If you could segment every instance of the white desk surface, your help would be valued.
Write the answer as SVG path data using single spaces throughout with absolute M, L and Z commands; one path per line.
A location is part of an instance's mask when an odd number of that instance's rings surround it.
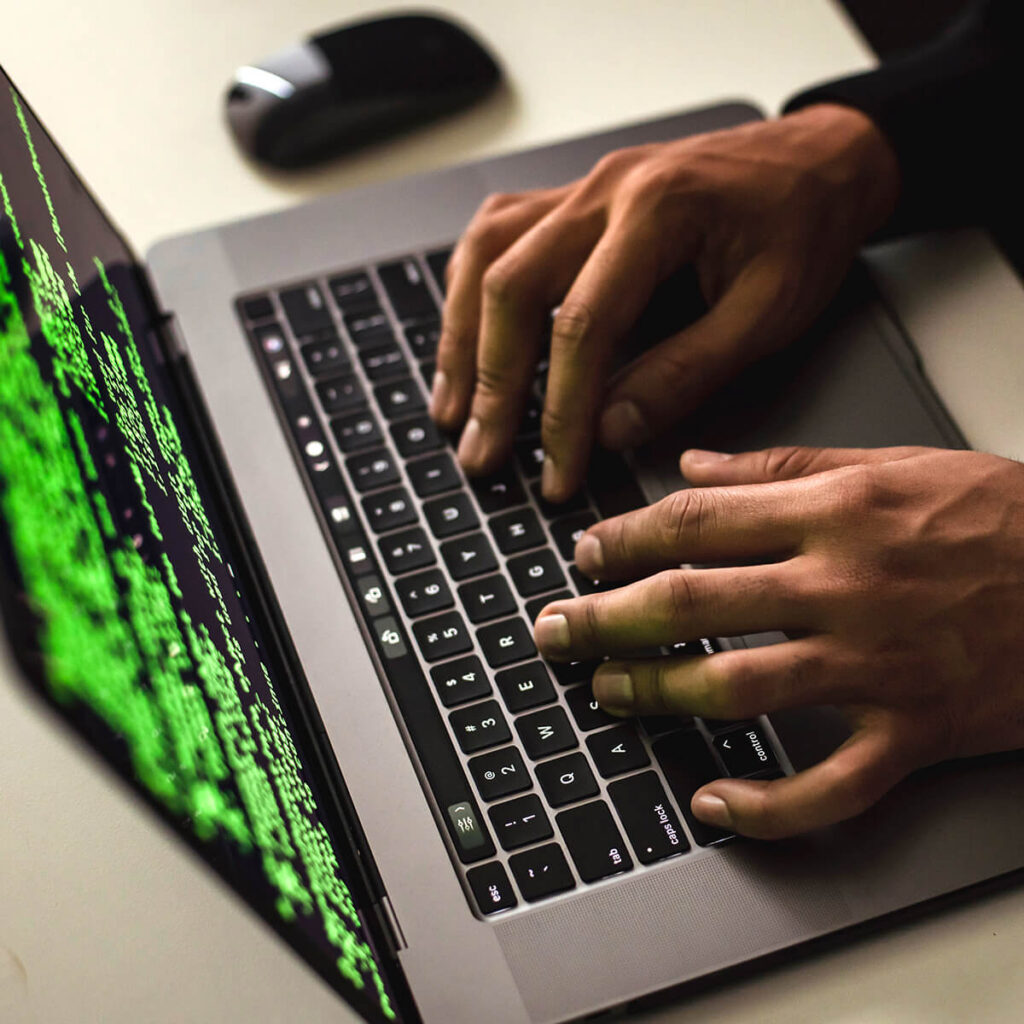
M 163 234 L 278 207 L 339 187 L 422 170 L 727 97 L 750 97 L 771 111 L 802 84 L 871 65 L 870 53 L 831 0 L 559 0 L 547 3 L 501 0 L 443 0 L 434 6 L 462 16 L 502 57 L 510 87 L 486 107 L 328 170 L 289 179 L 260 175 L 238 157 L 221 122 L 221 96 L 232 69 L 315 30 L 376 9 L 348 0 L 98 0 L 80 4 L 37 0 L 12 5 L 0 51 L 2 63 L 139 250 Z M 8 1024 L 343 1021 L 351 1016 L 319 980 L 108 777 L 23 691 L 0 650 L 0 1020 Z M 662 1022 L 931 1022 L 1019 1020 L 1024 996 L 1024 889 L 1018 888 L 791 963 L 645 1018 Z M 975 443 L 1012 454 L 1024 452 L 1017 378 L 995 416 L 978 410 L 998 403 L 978 400 L 978 368 L 949 347 L 925 358 L 941 391 Z M 988 354 L 993 371 L 1020 373 L 1008 339 Z M 998 271 L 987 295 L 1020 302 L 1012 277 Z M 916 282 L 896 273 L 887 285 L 913 299 Z M 973 260 L 992 263 L 991 251 L 974 239 Z M 933 262 L 962 263 L 929 247 Z

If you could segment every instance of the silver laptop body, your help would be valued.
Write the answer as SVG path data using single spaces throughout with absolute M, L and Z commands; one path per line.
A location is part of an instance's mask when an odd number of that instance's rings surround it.
M 859 820 L 796 840 L 771 844 L 741 841 L 701 848 L 541 901 L 487 917 L 475 911 L 440 807 L 434 806 L 376 654 L 372 653 L 332 559 L 264 379 L 235 311 L 238 297 L 450 244 L 488 193 L 556 184 L 581 175 L 608 149 L 734 125 L 759 115 L 735 103 L 420 177 L 344 193 L 290 210 L 163 241 L 148 254 L 148 277 L 166 319 L 168 341 L 186 356 L 325 730 L 324 742 L 340 768 L 386 896 L 381 903 L 398 960 L 424 1022 L 556 1022 L 606 1010 L 1014 871 L 1024 865 L 1024 767 L 1018 757 L 978 760 L 919 773 Z M 739 448 L 775 443 L 959 445 L 960 437 L 917 368 L 914 352 L 862 277 L 856 276 L 811 343 L 775 364 L 770 386 L 741 381 L 675 436 L 636 456 L 640 481 L 650 501 L 678 486 L 674 459 L 684 443 Z M 819 709 L 772 717 L 770 728 L 793 769 L 814 762 L 845 736 L 839 715 Z M 772 635 L 733 642 L 767 643 Z

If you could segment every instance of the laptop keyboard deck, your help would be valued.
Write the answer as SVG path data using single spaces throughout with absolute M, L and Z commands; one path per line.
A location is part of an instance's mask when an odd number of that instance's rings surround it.
M 440 433 L 425 411 L 439 335 L 445 271 L 447 247 L 244 296 L 236 303 L 321 521 L 325 537 L 385 676 L 394 706 L 432 792 L 439 821 L 477 912 L 487 916 L 731 839 L 692 817 L 689 798 L 702 784 L 722 776 L 769 778 L 782 773 L 773 735 L 763 719 L 738 722 L 656 717 L 625 720 L 608 715 L 594 701 L 589 680 L 597 663 L 549 663 L 540 658 L 532 640 L 532 621 L 547 602 L 601 589 L 572 564 L 575 541 L 594 521 L 638 507 L 645 501 L 625 460 L 609 453 L 596 453 L 585 489 L 564 505 L 552 506 L 540 494 L 543 363 L 508 466 L 488 478 L 467 480 L 454 458 L 453 440 Z M 702 656 L 720 649 L 714 638 L 676 644 L 671 653 Z

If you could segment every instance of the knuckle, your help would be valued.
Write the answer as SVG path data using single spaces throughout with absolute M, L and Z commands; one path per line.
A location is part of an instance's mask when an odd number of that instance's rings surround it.
M 579 428 L 579 415 L 567 410 L 555 404 L 550 397 L 545 404 L 541 421 L 542 436 L 546 447 L 550 448 L 553 440 L 556 444 L 561 439 L 571 435 Z
M 488 417 L 495 403 L 504 399 L 510 390 L 510 383 L 506 375 L 494 367 L 486 363 L 482 363 L 477 367 L 476 380 L 476 391 L 474 403 L 474 415 Z
M 764 474 L 770 478 L 779 479 L 785 479 L 802 475 L 814 462 L 814 450 L 798 446 L 783 446 L 765 450 L 762 454 L 764 461 Z
M 700 598 L 694 576 L 684 570 L 668 570 L 660 573 L 654 578 L 656 599 L 659 605 L 665 609 L 665 613 L 673 624 L 681 625 L 691 618 Z
M 713 500 L 709 497 L 710 491 L 694 488 L 684 488 L 665 498 L 662 507 L 662 527 L 671 543 L 678 545 L 691 541 L 700 541 L 701 537 L 713 526 L 714 508 Z
M 587 179 L 605 179 L 609 177 L 618 177 L 634 166 L 644 152 L 644 147 L 636 146 L 632 147 L 625 147 L 606 154 L 597 161 L 589 174 Z
M 502 260 L 491 265 L 484 273 L 482 280 L 482 289 L 485 299 L 491 303 L 501 306 L 510 305 L 514 298 L 517 290 L 517 272 L 508 264 Z
M 748 693 L 751 677 L 744 665 L 744 659 L 727 656 L 732 652 L 723 652 L 707 659 L 702 665 L 703 669 L 704 689 L 702 706 L 710 716 L 725 719 L 743 716 L 748 713 Z
M 577 352 L 584 347 L 592 332 L 594 321 L 593 313 L 587 305 L 579 301 L 566 301 L 560 308 L 554 319 L 552 327 L 552 347 L 565 350 L 570 355 Z
M 514 203 L 519 198 L 516 193 L 495 192 L 487 195 L 481 203 L 476 216 L 483 218 L 490 217 L 495 215 Z

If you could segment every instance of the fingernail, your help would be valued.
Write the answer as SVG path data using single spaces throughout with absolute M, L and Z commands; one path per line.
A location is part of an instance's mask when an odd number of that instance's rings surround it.
M 606 410 L 602 416 L 600 426 L 601 439 L 606 446 L 613 448 L 623 448 L 637 445 L 649 436 L 649 428 L 638 406 L 630 400 L 624 400 L 614 404 Z
M 556 654 L 568 651 L 571 642 L 569 624 L 567 618 L 561 614 L 552 614 L 544 616 L 537 620 L 534 629 L 536 643 L 543 652 Z
M 580 539 L 575 548 L 575 560 L 577 565 L 584 574 L 596 577 L 604 570 L 604 564 L 603 550 L 600 540 L 594 535 L 587 533 Z
M 696 449 L 691 449 L 684 452 L 684 457 L 687 462 L 697 465 L 717 463 L 732 459 L 733 455 L 726 453 Z
M 595 697 L 604 708 L 612 712 L 631 710 L 634 702 L 635 695 L 633 683 L 629 674 L 619 671 L 607 671 L 595 674 L 592 684 Z
M 543 494 L 550 499 L 556 495 L 558 482 L 556 469 L 553 461 L 550 456 L 545 456 L 542 468 L 541 485 Z
M 706 823 L 723 828 L 730 828 L 732 824 L 728 806 L 723 799 L 712 794 L 697 794 L 692 800 L 691 807 L 696 816 Z
M 478 419 L 474 417 L 469 420 L 464 429 L 460 441 L 457 454 L 459 462 L 464 466 L 472 467 L 483 460 L 486 448 L 481 425 Z
M 433 417 L 439 417 L 445 410 L 449 402 L 451 394 L 450 382 L 444 371 L 438 370 L 433 376 L 429 406 L 429 414 Z

